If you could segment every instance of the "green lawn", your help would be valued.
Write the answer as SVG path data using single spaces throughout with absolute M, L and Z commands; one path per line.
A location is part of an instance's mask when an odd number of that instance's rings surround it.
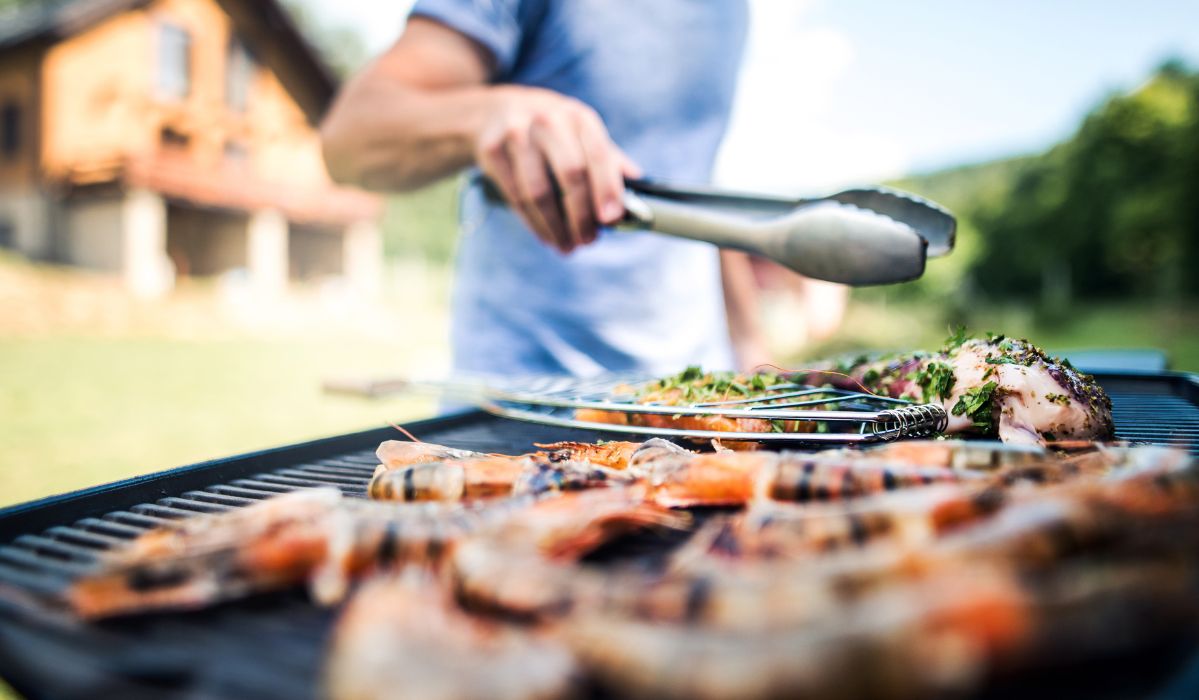
M 54 337 L 0 340 L 0 446 L 0 506 L 161 469 L 245 451 L 376 426 L 430 414 L 435 405 L 427 399 L 394 399 L 376 402 L 323 394 L 319 384 L 327 377 L 392 375 L 400 371 L 404 348 L 391 343 L 236 339 L 210 342 L 138 338 L 101 339 L 84 337 Z

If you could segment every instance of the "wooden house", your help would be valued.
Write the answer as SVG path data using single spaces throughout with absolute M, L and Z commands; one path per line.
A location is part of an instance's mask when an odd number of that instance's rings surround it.
M 381 204 L 377 196 L 334 185 L 325 173 L 316 126 L 338 87 L 335 78 L 275 0 L 43 0 L 0 15 L 0 244 L 31 257 L 120 273 L 133 293 L 149 297 L 169 291 L 178 277 L 244 273 L 257 289 L 277 293 L 291 281 L 337 277 L 368 292 L 377 285 L 382 247 L 377 225 Z

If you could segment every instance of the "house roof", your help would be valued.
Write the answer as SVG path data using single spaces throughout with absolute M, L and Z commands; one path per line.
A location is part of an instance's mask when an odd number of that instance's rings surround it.
M 300 103 L 310 121 L 317 123 L 331 102 L 340 82 L 312 44 L 305 39 L 289 14 L 277 0 L 216 0 L 233 18 L 240 33 L 264 63 L 277 67 L 286 62 L 288 70 L 276 70 L 284 84 Z M 154 0 L 35 0 L 0 13 L 0 52 L 33 43 L 52 43 L 74 35 L 118 13 L 147 6 Z

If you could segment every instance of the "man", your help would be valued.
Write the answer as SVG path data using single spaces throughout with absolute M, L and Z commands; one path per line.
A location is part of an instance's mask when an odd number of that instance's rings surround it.
M 499 187 L 511 208 L 488 201 L 476 177 L 462 193 L 462 235 L 453 305 L 452 341 L 455 369 L 478 372 L 592 374 L 606 370 L 673 371 L 693 362 L 716 368 L 765 362 L 748 259 L 704 245 L 647 233 L 605 230 L 623 217 L 623 178 L 644 175 L 667 181 L 706 181 L 726 126 L 746 27 L 745 0 L 417 0 L 404 34 L 390 50 L 348 83 L 321 128 L 327 165 L 335 180 L 381 190 L 409 190 L 472 165 Z

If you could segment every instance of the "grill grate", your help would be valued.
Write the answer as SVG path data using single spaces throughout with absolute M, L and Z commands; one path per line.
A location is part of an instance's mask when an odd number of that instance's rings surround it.
M 334 486 L 351 497 L 363 497 L 377 461 L 372 451 L 379 441 L 395 437 L 395 431 L 384 429 L 199 465 L 0 512 L 0 565 L 0 675 L 21 692 L 40 697 L 182 695 L 189 697 L 311 698 L 319 694 L 318 673 L 326 639 L 336 612 L 314 607 L 300 591 L 265 595 L 193 613 L 156 614 L 84 625 L 29 600 L 29 594 L 44 595 L 60 591 L 74 576 L 95 566 L 102 553 L 157 525 L 202 513 L 221 512 L 290 491 L 315 486 Z M 1137 376 L 1100 376 L 1112 397 L 1118 437 L 1132 441 L 1182 445 L 1199 455 L 1199 382 L 1181 375 Z M 407 426 L 423 440 L 479 451 L 519 453 L 539 442 L 615 437 L 587 431 L 556 429 L 469 413 Z M 1126 684 L 1095 689 L 1110 696 L 1112 687 L 1129 690 Z M 1183 686 L 1194 692 L 1199 679 Z

